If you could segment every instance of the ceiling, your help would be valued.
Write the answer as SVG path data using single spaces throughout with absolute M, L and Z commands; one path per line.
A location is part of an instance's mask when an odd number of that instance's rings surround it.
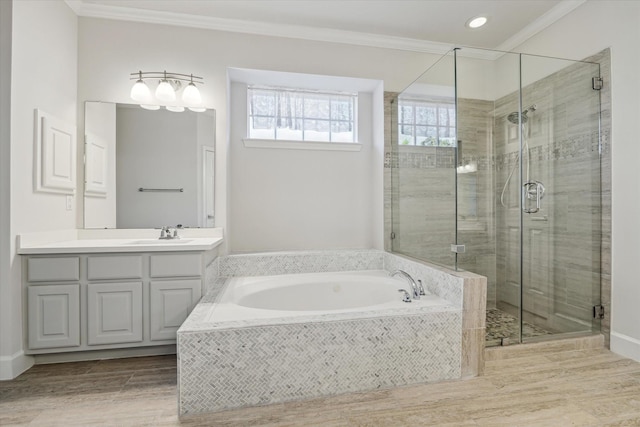
M 420 51 L 443 51 L 455 45 L 470 46 L 501 50 L 510 50 L 581 4 L 586 0 L 329 0 L 65 0 L 78 15 L 198 27 L 259 34 L 388 47 Z M 474 31 L 464 26 L 467 20 L 481 14 L 489 18 L 488 24 Z

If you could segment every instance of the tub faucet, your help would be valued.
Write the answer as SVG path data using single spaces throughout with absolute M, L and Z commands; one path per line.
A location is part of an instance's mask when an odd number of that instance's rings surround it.
M 426 295 L 422 286 L 421 281 L 416 282 L 408 273 L 402 270 L 397 270 L 391 273 L 390 272 L 390 277 L 394 277 L 397 275 L 404 277 L 410 283 L 412 292 L 413 299 L 417 300 L 420 299 L 420 295 Z

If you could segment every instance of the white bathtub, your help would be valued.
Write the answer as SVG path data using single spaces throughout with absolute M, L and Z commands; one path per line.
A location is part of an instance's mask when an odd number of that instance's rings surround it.
M 426 295 L 409 303 L 402 301 L 403 295 L 397 289 L 404 289 L 411 293 L 411 285 L 401 277 L 390 277 L 388 272 L 382 270 L 368 271 L 318 273 L 230 278 L 213 310 L 209 313 L 207 321 L 220 322 L 260 319 L 293 318 L 301 316 L 344 315 L 366 312 L 418 310 L 428 307 L 451 305 L 446 300 L 434 295 Z

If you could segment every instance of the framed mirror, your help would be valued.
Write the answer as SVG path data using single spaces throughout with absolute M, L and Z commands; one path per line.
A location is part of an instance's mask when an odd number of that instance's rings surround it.
M 208 228 L 215 226 L 214 197 L 215 154 L 215 110 L 173 112 L 163 109 L 153 111 L 144 109 L 137 105 L 102 102 L 85 102 L 85 163 L 84 228 L 157 228 L 168 225 L 175 226 Z

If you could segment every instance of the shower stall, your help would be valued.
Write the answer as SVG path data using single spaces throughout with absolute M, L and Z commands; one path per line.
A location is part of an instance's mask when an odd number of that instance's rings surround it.
M 487 345 L 503 345 L 598 332 L 600 327 L 601 214 L 600 64 L 596 63 L 458 47 L 445 55 L 402 92 L 388 96 L 390 140 L 386 159 L 388 248 L 395 252 L 455 269 L 477 273 L 488 277 L 487 310 Z

